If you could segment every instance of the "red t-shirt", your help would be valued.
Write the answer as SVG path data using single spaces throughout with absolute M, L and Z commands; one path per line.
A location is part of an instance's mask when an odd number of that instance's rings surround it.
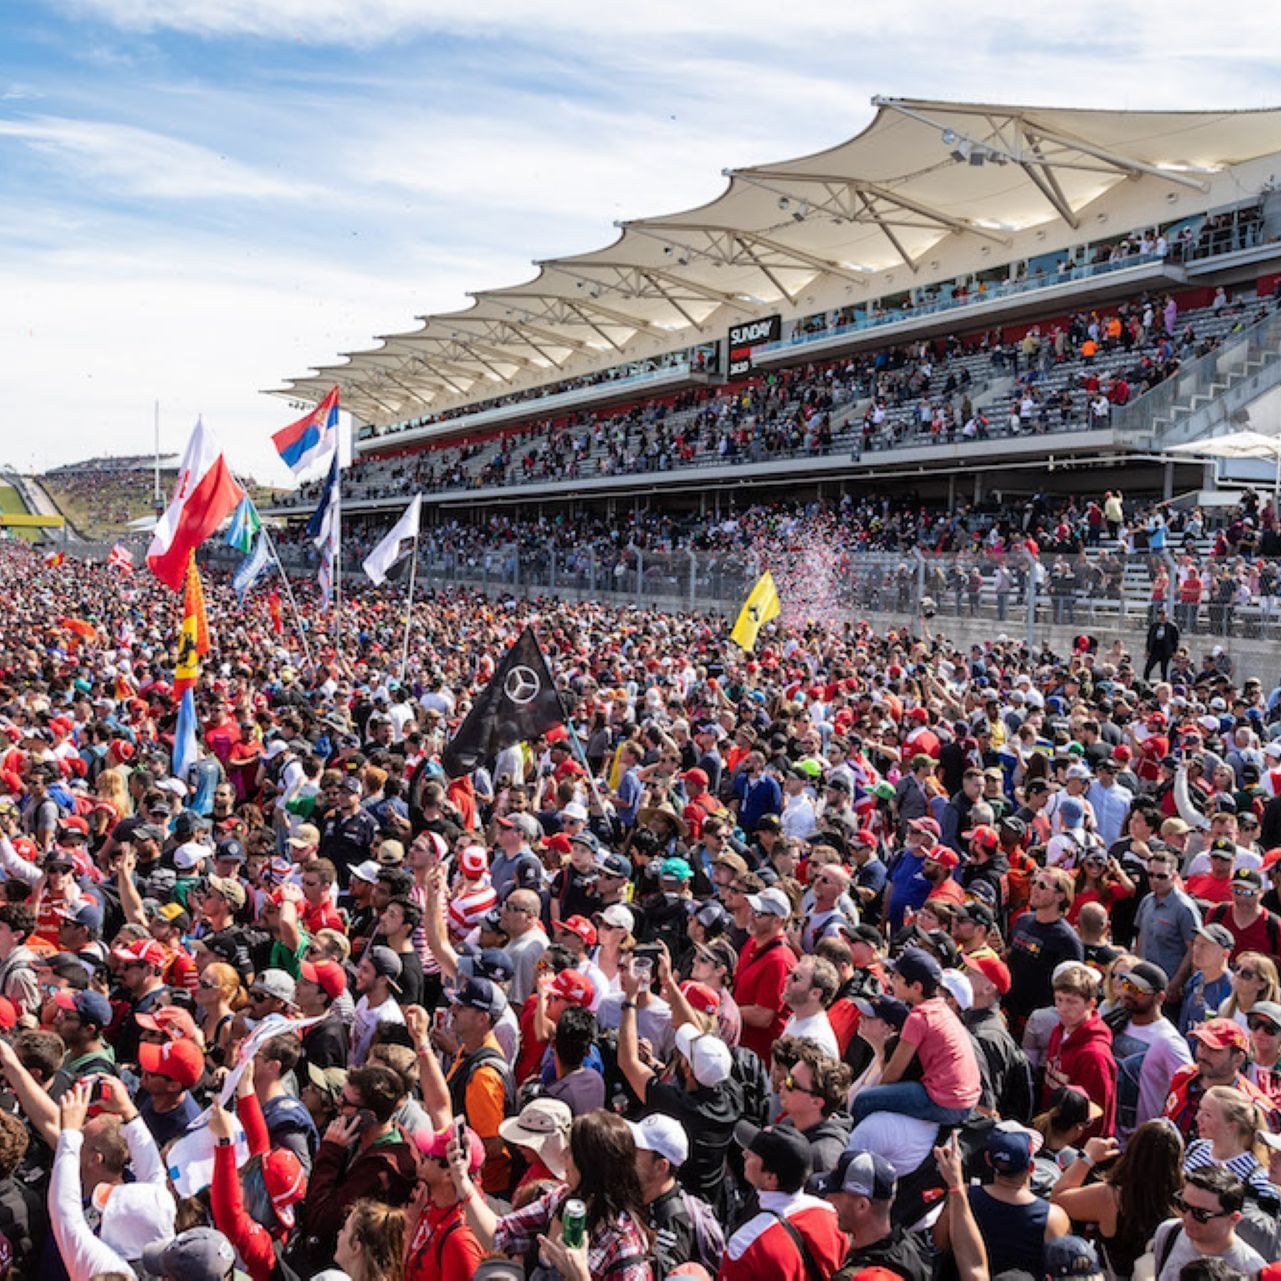
M 777 939 L 759 949 L 755 939 L 750 939 L 742 952 L 732 993 L 738 1006 L 757 1005 L 776 1011 L 776 1017 L 765 1027 L 750 1026 L 744 1019 L 740 1044 L 755 1052 L 764 1064 L 768 1064 L 772 1045 L 782 1033 L 788 1014 L 783 1002 L 782 993 L 787 976 L 797 963 L 797 958 L 783 939 Z
M 443 1281 L 473 1276 L 485 1254 L 465 1219 L 460 1205 L 441 1208 L 430 1202 L 419 1218 L 406 1258 L 404 1272 L 405 1281 Z
M 949 876 L 931 891 L 927 897 L 927 902 L 933 901 L 951 903 L 959 906 L 965 902 L 965 891 L 959 883 Z
M 1231 904 L 1213 906 L 1207 915 L 1207 922 L 1224 925 L 1232 934 L 1235 941 L 1231 954 L 1233 958 L 1244 952 L 1256 952 L 1273 958 L 1278 955 L 1278 945 L 1281 941 L 1281 920 L 1265 908 L 1249 926 L 1242 926 L 1236 923 Z
M 912 1008 L 901 1035 L 903 1041 L 916 1047 L 916 1054 L 922 1068 L 922 1083 L 933 1102 L 940 1107 L 970 1109 L 977 1103 L 981 1094 L 981 1079 L 972 1037 L 941 997 L 933 997 Z
M 1232 899 L 1232 884 L 1231 877 L 1217 877 L 1207 874 L 1189 877 L 1185 884 L 1186 892 L 1196 899 L 1213 903 L 1230 903 Z

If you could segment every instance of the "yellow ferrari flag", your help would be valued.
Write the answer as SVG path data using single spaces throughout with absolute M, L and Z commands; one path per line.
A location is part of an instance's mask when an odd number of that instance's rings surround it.
M 174 695 L 179 698 L 184 690 L 195 685 L 199 679 L 200 659 L 210 648 L 203 590 L 193 554 L 189 558 L 184 592 L 183 615 L 178 638 L 178 652 L 175 666 Z
M 771 574 L 767 571 L 757 582 L 742 608 L 730 637 L 745 651 L 753 651 L 761 626 L 779 616 L 781 608 L 778 592 Z

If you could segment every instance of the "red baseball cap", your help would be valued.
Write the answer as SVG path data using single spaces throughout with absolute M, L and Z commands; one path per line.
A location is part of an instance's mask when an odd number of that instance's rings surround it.
M 863 828 L 858 830 L 850 836 L 849 841 L 853 845 L 871 848 L 877 847 L 879 837 L 875 832 L 867 828 Z
M 549 990 L 549 996 L 559 997 L 570 1004 L 584 1008 L 590 1008 L 595 996 L 595 990 L 590 980 L 577 970 L 568 969 L 558 972 Z
M 931 817 L 921 817 L 908 822 L 907 826 L 913 830 L 931 835 L 937 839 L 941 839 L 941 827 L 937 820 Z
M 185 1009 L 175 1006 L 166 1006 L 156 1009 L 153 1013 L 139 1012 L 134 1017 L 139 1027 L 163 1033 L 173 1040 L 188 1039 L 193 1041 L 197 1040 L 197 1029 L 192 1015 Z
M 597 942 L 597 932 L 595 926 L 586 918 L 580 915 L 575 915 L 557 923 L 555 928 L 567 931 L 579 937 L 587 947 L 594 947 Z
M 167 958 L 165 950 L 159 943 L 152 940 L 138 940 L 126 947 L 113 949 L 111 955 L 123 964 L 127 964 L 140 962 L 151 965 L 159 969 L 163 967 Z
M 982 847 L 993 848 L 999 846 L 1000 840 L 998 832 L 991 825 L 982 824 L 968 831 L 962 833 L 963 838 Z
M 709 778 L 706 772 L 699 768 L 695 767 L 687 771 L 681 776 L 683 781 L 689 783 L 691 782 L 706 787 L 709 785 Z
M 544 840 L 544 848 L 559 854 L 566 855 L 572 851 L 572 844 L 569 838 L 563 833 L 555 833 Z
M 301 962 L 301 976 L 303 980 L 316 985 L 324 991 L 331 1001 L 336 999 L 346 991 L 347 981 L 345 972 L 340 964 L 331 960 L 324 960 L 314 963 L 306 961 Z
M 704 1014 L 716 1013 L 720 1009 L 721 999 L 720 995 L 716 990 L 705 984 L 688 980 L 681 984 L 681 992 L 692 1007 L 697 1011 Z
M 1011 975 L 1007 966 L 1000 958 L 990 953 L 974 955 L 967 955 L 962 958 L 966 966 L 978 971 L 994 985 L 1001 996 L 1007 995 L 1012 985 Z
M 262 1158 L 261 1167 L 264 1183 L 277 1216 L 286 1228 L 293 1228 L 295 1224 L 295 1205 L 305 1198 L 308 1184 L 307 1173 L 297 1155 L 287 1148 L 273 1148 Z
M 925 856 L 926 861 L 934 862 L 949 870 L 958 866 L 959 858 L 955 851 L 949 847 L 940 843 L 934 846 Z
M 204 1072 L 205 1064 L 203 1054 L 191 1040 L 175 1040 L 160 1044 L 142 1042 L 138 1051 L 140 1068 L 145 1072 L 166 1077 L 176 1082 L 185 1089 L 189 1089 L 199 1081 Z
M 1191 1029 L 1189 1035 L 1197 1039 L 1211 1049 L 1233 1048 L 1248 1052 L 1249 1044 L 1246 1032 L 1235 1020 L 1228 1018 L 1213 1018 Z

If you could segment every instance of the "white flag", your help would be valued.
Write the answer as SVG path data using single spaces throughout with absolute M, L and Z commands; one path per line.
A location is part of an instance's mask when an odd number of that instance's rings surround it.
M 405 512 L 397 523 L 362 563 L 364 571 L 375 585 L 382 585 L 391 569 L 406 551 L 405 544 L 413 542 L 418 536 L 420 524 L 421 495 L 415 495 Z

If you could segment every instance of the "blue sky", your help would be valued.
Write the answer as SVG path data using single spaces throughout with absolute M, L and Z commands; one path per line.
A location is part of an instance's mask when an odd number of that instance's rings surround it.
M 37 468 L 98 453 L 149 450 L 153 401 L 161 401 L 164 448 L 179 450 L 198 412 L 220 434 L 235 465 L 265 480 L 287 480 L 266 440 L 292 413 L 259 391 L 386 333 L 413 328 L 415 315 L 466 305 L 465 290 L 508 285 L 531 276 L 530 259 L 591 249 L 614 239 L 613 221 L 678 209 L 716 195 L 722 169 L 821 149 L 853 134 L 869 120 L 871 94 L 1127 107 L 1251 107 L 1281 104 L 1281 36 L 1265 5 L 1224 22 L 1213 6 L 1179 0 L 1158 9 L 1127 2 L 1074 16 L 1061 6 L 913 0 L 872 10 L 860 3 L 654 0 L 642 5 L 560 0 L 556 4 L 484 0 L 13 0 L 0 8 L 0 356 L 0 462 Z

